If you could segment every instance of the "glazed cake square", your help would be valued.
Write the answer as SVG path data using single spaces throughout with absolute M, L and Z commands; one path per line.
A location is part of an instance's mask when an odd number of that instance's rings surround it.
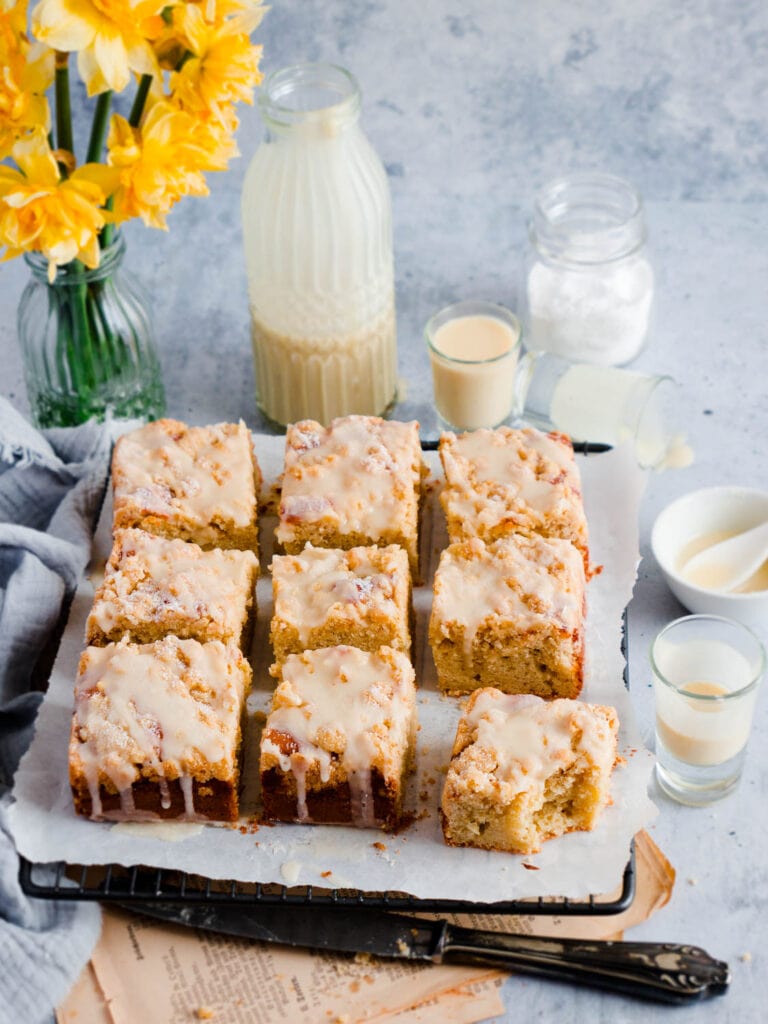
M 407 551 L 412 573 L 416 574 L 418 559 L 418 519 L 423 467 L 417 421 L 405 423 L 355 415 L 336 419 L 326 428 L 311 419 L 291 425 L 287 430 L 285 464 L 276 537 L 288 554 L 298 554 L 308 542 L 317 547 L 348 549 L 361 546 L 398 544 Z
M 412 765 L 417 724 L 413 667 L 404 653 L 385 647 L 374 653 L 343 645 L 288 656 L 283 665 L 272 669 L 279 681 L 261 740 L 260 772 L 265 819 L 301 823 L 351 824 L 366 828 L 396 829 L 401 820 L 406 779 Z
M 439 450 L 446 480 L 441 500 L 446 515 L 450 540 L 456 542 L 475 537 L 490 542 L 515 532 L 539 534 L 546 537 L 558 537 L 570 540 L 582 553 L 585 569 L 589 573 L 588 529 L 582 501 L 580 476 L 570 440 L 558 432 L 544 433 L 533 428 L 518 429 L 500 427 L 494 430 L 482 429 L 457 435 L 450 432 L 441 434 Z
M 258 550 L 258 496 L 261 485 L 261 475 L 253 450 L 251 436 L 243 422 L 191 428 L 179 421 L 164 419 L 149 424 L 122 436 L 115 445 L 112 462 L 115 529 L 136 527 L 155 534 L 194 542 L 204 549 L 221 548 Z
M 429 639 L 442 691 L 465 692 L 491 685 L 510 693 L 533 693 L 545 698 L 578 696 L 583 684 L 585 593 L 584 565 L 579 553 L 569 541 L 537 536 L 511 535 L 488 545 L 476 538 L 449 546 L 441 555 L 434 582 L 434 596 L 429 628 Z
M 317 648 L 347 645 L 370 651 L 386 646 L 408 653 L 411 647 L 410 615 L 411 580 L 407 553 L 394 544 L 383 548 L 357 547 L 347 550 L 318 548 L 308 545 L 300 554 L 274 557 L 272 563 L 274 606 L 270 635 L 276 660 L 282 663 L 289 654 Z
M 565 699 L 546 702 L 537 697 L 505 694 L 493 687 L 475 691 L 466 703 L 458 728 L 442 796 L 441 815 L 445 842 L 454 846 L 468 846 L 525 854 L 537 853 L 544 841 L 571 831 L 592 831 L 609 799 L 610 778 L 617 756 L 618 719 L 614 708 Z
M 250 666 L 238 648 L 215 641 L 201 645 L 197 640 L 168 637 L 150 644 L 136 646 L 126 641 L 101 647 L 87 647 L 80 660 L 69 748 L 69 774 L 76 813 L 95 819 L 118 820 L 180 819 L 190 821 L 233 821 L 237 819 L 242 715 L 252 676 Z
M 103 583 L 97 590 L 86 628 L 86 643 L 99 646 L 125 638 L 137 643 L 150 643 L 169 634 L 205 642 L 217 640 L 246 648 L 251 638 L 256 579 L 259 571 L 258 560 L 252 551 L 228 550 L 204 550 L 194 543 L 152 535 L 137 528 L 116 531 Z

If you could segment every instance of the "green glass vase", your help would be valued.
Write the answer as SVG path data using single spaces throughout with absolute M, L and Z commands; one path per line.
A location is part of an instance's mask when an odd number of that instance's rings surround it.
M 18 312 L 18 336 L 23 356 L 28 396 L 33 417 L 38 427 L 73 426 L 94 417 L 101 420 L 110 415 L 117 418 L 159 419 L 165 412 L 165 397 L 146 300 L 136 284 L 121 270 L 126 243 L 119 233 L 111 244 L 103 249 L 99 266 L 91 271 L 78 261 L 59 267 L 53 283 L 48 280 L 48 261 L 39 252 L 24 255 L 33 276 L 22 294 Z

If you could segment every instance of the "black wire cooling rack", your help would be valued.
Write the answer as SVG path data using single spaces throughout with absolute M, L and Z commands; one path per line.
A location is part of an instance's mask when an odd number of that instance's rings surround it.
M 393 892 L 379 893 L 343 889 L 325 890 L 313 886 L 297 887 L 213 880 L 172 870 L 137 866 L 87 866 L 59 864 L 36 864 L 21 858 L 20 881 L 24 892 L 36 898 L 112 902 L 138 905 L 156 902 L 185 904 L 248 905 L 302 905 L 310 909 L 334 907 L 375 909 L 397 911 L 469 914 L 578 916 L 607 916 L 620 913 L 631 905 L 635 894 L 635 859 L 633 846 L 618 893 L 607 896 L 590 896 L 582 900 L 547 897 L 491 903 L 477 903 L 440 899 L 417 899 L 406 894 Z
M 55 864 L 35 863 L 20 857 L 20 885 L 25 894 L 42 899 L 111 902 L 139 906 L 155 902 L 187 904 L 243 905 L 302 905 L 310 910 L 337 907 L 432 913 L 570 916 L 608 916 L 621 913 L 633 903 L 636 889 L 635 847 L 633 842 L 618 892 L 606 895 L 592 895 L 578 900 L 565 897 L 543 897 L 484 903 L 442 899 L 419 899 L 399 892 L 369 892 L 353 889 L 322 889 L 315 886 L 288 887 L 283 885 L 214 880 L 174 870 L 142 866 Z M 610 451 L 610 445 L 585 442 L 574 445 L 575 451 L 586 455 Z M 629 687 L 627 619 L 625 611 L 622 635 L 622 651 L 625 657 L 624 684 Z M 423 450 L 436 450 L 438 441 L 422 441 Z

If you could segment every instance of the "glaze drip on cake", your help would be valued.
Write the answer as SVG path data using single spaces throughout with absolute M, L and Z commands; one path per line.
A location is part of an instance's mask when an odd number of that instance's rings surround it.
M 372 776 L 375 771 L 381 779 L 398 789 L 411 756 L 415 729 L 414 672 L 406 655 L 387 647 L 373 653 L 343 645 L 289 656 L 276 673 L 281 677 L 261 741 L 261 776 L 275 769 L 290 779 L 294 805 L 291 820 L 306 822 L 314 820 L 310 807 L 311 798 L 347 787 L 349 800 L 349 817 L 340 819 L 365 828 L 383 823 L 376 811 Z M 268 818 L 271 814 L 271 787 L 265 784 L 264 800 Z
M 215 641 L 206 644 L 169 637 L 151 644 L 134 645 L 127 642 L 87 648 L 82 657 L 75 692 L 75 705 L 70 744 L 70 776 L 75 793 L 90 797 L 90 817 L 117 820 L 157 817 L 160 810 L 168 810 L 171 802 L 169 783 L 178 783 L 184 798 L 184 817 L 192 821 L 212 816 L 198 814 L 194 797 L 196 783 L 237 784 L 241 716 L 251 671 L 238 649 Z M 151 783 L 158 788 L 157 811 L 136 809 L 134 787 L 138 783 Z M 119 809 L 104 810 L 105 794 L 119 794 Z

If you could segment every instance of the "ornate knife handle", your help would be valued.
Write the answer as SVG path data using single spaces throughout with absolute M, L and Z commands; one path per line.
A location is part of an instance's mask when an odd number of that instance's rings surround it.
M 539 975 L 671 1003 L 686 1003 L 725 992 L 730 980 L 728 964 L 714 959 L 699 947 L 667 943 L 593 941 L 512 935 L 463 928 L 446 924 L 434 952 L 434 959 L 469 961 L 503 967 L 515 971 Z

